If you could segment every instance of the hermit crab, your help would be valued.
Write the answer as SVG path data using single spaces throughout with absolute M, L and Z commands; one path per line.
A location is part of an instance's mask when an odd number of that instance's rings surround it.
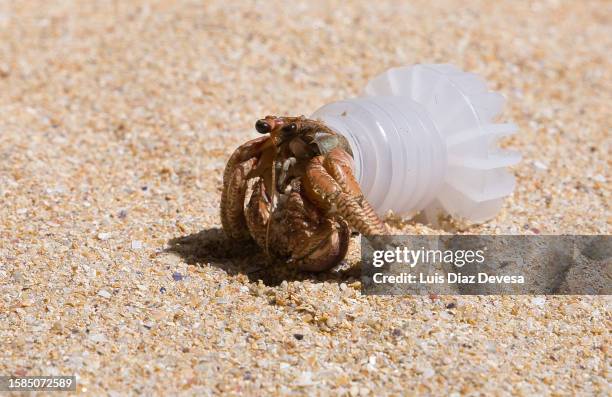
M 353 162 L 351 149 L 346 139 L 319 121 L 308 119 L 303 116 L 295 117 L 266 116 L 255 123 L 256 130 L 265 136 L 249 141 L 238 147 L 230 157 L 224 170 L 221 203 L 221 219 L 223 228 L 228 238 L 239 241 L 254 240 L 270 257 L 294 263 L 300 270 L 317 272 L 328 270 L 342 261 L 347 253 L 350 236 L 353 231 L 368 235 L 386 234 L 386 227 L 363 195 L 353 173 Z M 251 195 L 246 202 L 248 191 Z

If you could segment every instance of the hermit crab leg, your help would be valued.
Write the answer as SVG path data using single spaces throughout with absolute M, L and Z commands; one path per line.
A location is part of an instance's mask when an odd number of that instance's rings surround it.
M 335 148 L 328 153 L 324 158 L 323 165 L 325 168 L 341 187 L 342 191 L 357 198 L 358 197 L 363 197 L 360 187 L 354 176 L 353 171 L 352 159 L 348 153 L 339 148 Z
M 355 199 L 363 209 L 366 219 L 373 224 L 378 224 L 385 235 L 387 232 L 386 227 L 377 215 L 370 203 L 366 200 L 356 179 L 353 173 L 353 159 L 347 152 L 340 148 L 334 148 L 325 158 L 323 164 L 325 168 L 341 187 L 342 191 Z
M 249 141 L 238 147 L 232 154 L 225 167 L 223 178 L 223 183 L 226 187 L 226 181 L 228 181 L 236 167 L 241 163 L 252 158 L 259 156 L 263 150 L 266 143 L 270 140 L 269 136 L 263 136 Z
M 258 159 L 252 158 L 235 166 L 233 171 L 228 179 L 224 179 L 224 186 L 221 198 L 221 220 L 223 228 L 228 237 L 238 240 L 249 240 L 251 237 L 246 226 L 246 222 L 244 212 L 244 204 L 247 185 L 247 176 L 257 162 Z
M 246 210 L 246 223 L 251 236 L 252 236 L 260 247 L 266 247 L 267 226 L 270 218 L 269 203 L 265 191 L 265 185 L 263 179 L 259 179 L 254 185 L 250 200 Z
M 326 270 L 338 263 L 346 256 L 350 234 L 350 230 L 346 222 L 341 220 L 338 224 L 330 219 L 326 219 L 322 224 L 317 227 L 309 238 L 303 240 L 303 246 L 297 248 L 292 257 L 298 264 L 300 270 L 317 272 Z
M 230 238 L 238 240 L 248 240 L 251 238 L 248 231 L 244 214 L 244 203 L 249 173 L 253 170 L 257 163 L 258 157 L 269 140 L 267 136 L 252 140 L 242 145 L 234 151 L 229 160 L 224 171 L 223 180 L 223 188 L 221 197 L 220 214 L 222 225 L 225 232 Z
M 305 192 L 309 199 L 326 209 L 331 215 L 335 212 L 347 221 L 352 228 L 364 235 L 380 235 L 387 234 L 387 228 L 364 198 L 354 178 L 350 164 L 346 168 L 346 160 L 343 155 L 334 150 L 328 154 L 328 160 L 323 156 L 318 156 L 311 159 L 307 165 L 304 180 Z

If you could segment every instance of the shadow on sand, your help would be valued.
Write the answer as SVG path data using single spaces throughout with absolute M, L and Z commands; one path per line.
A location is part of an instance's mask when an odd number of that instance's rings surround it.
M 352 277 L 360 277 L 355 268 L 347 269 L 342 265 L 329 272 L 316 274 L 297 271 L 294 266 L 289 264 L 274 262 L 268 258 L 262 250 L 253 242 L 236 242 L 228 239 L 221 228 L 217 227 L 203 230 L 197 233 L 171 239 L 165 252 L 177 254 L 189 265 L 202 266 L 209 264 L 223 270 L 229 274 L 245 274 L 252 283 L 261 280 L 266 286 L 276 286 L 285 281 L 297 281 L 310 280 L 314 282 L 343 282 Z

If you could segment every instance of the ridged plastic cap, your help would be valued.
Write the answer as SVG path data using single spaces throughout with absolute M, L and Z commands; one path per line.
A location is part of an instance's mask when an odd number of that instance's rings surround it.
M 485 82 L 480 76 L 462 71 L 451 65 L 435 64 L 393 68 L 373 78 L 365 88 L 363 97 L 329 104 L 316 111 L 312 117 L 320 119 L 347 137 L 356 155 L 356 173 L 365 195 L 380 214 L 390 209 L 399 214 L 408 215 L 424 210 L 428 218 L 435 218 L 441 209 L 453 216 L 476 222 L 483 222 L 495 216 L 503 204 L 504 198 L 512 193 L 516 181 L 506 167 L 520 162 L 519 152 L 498 149 L 497 142 L 499 138 L 513 133 L 518 129 L 511 123 L 496 123 L 495 118 L 502 109 L 505 100 L 500 94 L 488 91 Z

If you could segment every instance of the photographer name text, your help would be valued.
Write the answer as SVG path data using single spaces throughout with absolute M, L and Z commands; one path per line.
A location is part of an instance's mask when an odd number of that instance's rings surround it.
M 460 273 L 454 273 L 441 274 L 437 273 L 431 274 L 417 273 L 419 274 L 409 273 L 402 273 L 390 275 L 382 273 L 375 273 L 371 279 L 377 284 L 524 284 L 525 280 L 523 275 L 490 275 L 482 272 L 475 275 L 467 275 Z

